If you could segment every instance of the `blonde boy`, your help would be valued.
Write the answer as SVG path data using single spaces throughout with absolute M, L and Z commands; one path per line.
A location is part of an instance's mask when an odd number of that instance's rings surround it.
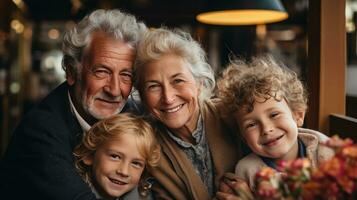
M 256 172 L 262 168 L 268 166 L 276 170 L 276 162 L 279 160 L 293 160 L 299 157 L 306 157 L 310 159 L 314 168 L 319 163 L 329 158 L 333 155 L 333 151 L 319 144 L 329 138 L 324 135 L 316 131 L 300 128 L 303 124 L 305 115 L 307 108 L 307 95 L 302 83 L 294 72 L 282 65 L 280 65 L 270 57 L 256 57 L 249 63 L 242 61 L 238 61 L 231 63 L 223 73 L 222 78 L 218 81 L 219 97 L 228 105 L 239 127 L 240 133 L 243 139 L 253 152 L 240 160 L 236 166 L 235 173 L 241 178 L 245 180 L 253 191 L 255 190 L 254 180 Z
M 75 164 L 78 171 L 86 183 L 90 185 L 97 198 L 108 199 L 116 199 L 136 188 L 146 165 L 154 166 L 158 163 L 160 156 L 160 149 L 155 139 L 152 127 L 142 118 L 129 113 L 125 113 L 100 121 L 92 126 L 90 130 L 84 135 L 82 142 L 75 148 L 74 153 L 76 159 Z

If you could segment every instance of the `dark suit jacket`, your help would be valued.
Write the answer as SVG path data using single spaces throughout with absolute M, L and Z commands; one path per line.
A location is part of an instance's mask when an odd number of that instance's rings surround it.
M 0 164 L 0 193 L 1 199 L 18 199 L 22 198 L 27 199 L 66 200 L 74 199 L 78 200 L 83 199 L 95 199 L 95 195 L 93 194 L 88 186 L 77 173 L 73 163 L 74 159 L 72 152 L 75 146 L 79 143 L 82 136 L 82 130 L 77 120 L 71 111 L 70 104 L 68 98 L 68 87 L 67 83 L 63 83 L 53 91 L 38 105 L 25 116 L 16 129 L 13 134 L 7 150 Z

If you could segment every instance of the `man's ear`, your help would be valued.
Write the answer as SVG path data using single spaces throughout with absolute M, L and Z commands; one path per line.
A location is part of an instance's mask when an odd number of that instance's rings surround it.
M 76 73 L 74 71 L 70 70 L 69 69 L 66 73 L 66 77 L 68 85 L 73 86 L 74 82 L 75 84 L 76 78 Z
M 89 166 L 91 166 L 93 163 L 93 159 L 94 155 L 87 155 L 89 156 L 85 156 L 83 159 L 83 163 Z
M 299 110 L 295 110 L 293 114 L 294 116 L 295 121 L 298 127 L 302 127 L 303 123 L 304 123 L 304 119 L 306 112 L 306 111 L 302 109 L 297 109 Z

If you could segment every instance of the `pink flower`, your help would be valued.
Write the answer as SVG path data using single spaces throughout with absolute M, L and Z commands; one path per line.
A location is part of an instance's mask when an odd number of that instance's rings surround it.
M 275 197 L 278 193 L 278 192 L 277 188 L 273 187 L 273 185 L 268 181 L 261 181 L 258 186 L 259 190 L 258 188 L 258 195 L 261 197 L 270 198 Z
M 280 176 L 278 172 L 270 168 L 263 168 L 256 176 L 257 183 L 256 198 L 259 199 L 282 200 L 295 199 L 301 200 L 326 199 L 332 200 L 343 199 L 353 199 L 352 194 L 357 188 L 357 145 L 353 144 L 352 140 L 348 139 L 341 139 L 337 136 L 334 136 L 325 144 L 335 150 L 335 155 L 329 160 L 321 164 L 316 168 L 313 169 L 309 160 L 307 159 L 298 159 L 291 161 L 279 161 L 277 164 Z
M 355 158 L 353 159 L 357 158 L 357 146 L 355 145 L 351 146 L 348 146 L 343 148 L 342 151 L 342 156 L 350 157 L 351 158 Z
M 276 172 L 276 171 L 271 168 L 267 167 L 266 167 L 262 169 L 256 174 L 256 177 L 261 180 L 268 180 L 273 177 L 275 176 Z

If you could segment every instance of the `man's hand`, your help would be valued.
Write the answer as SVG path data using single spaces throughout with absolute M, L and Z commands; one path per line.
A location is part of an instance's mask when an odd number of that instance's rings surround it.
M 220 180 L 219 190 L 216 194 L 216 198 L 220 200 L 252 200 L 254 199 L 251 191 L 246 182 L 240 179 L 233 173 L 226 173 L 222 178 L 221 182 Z

